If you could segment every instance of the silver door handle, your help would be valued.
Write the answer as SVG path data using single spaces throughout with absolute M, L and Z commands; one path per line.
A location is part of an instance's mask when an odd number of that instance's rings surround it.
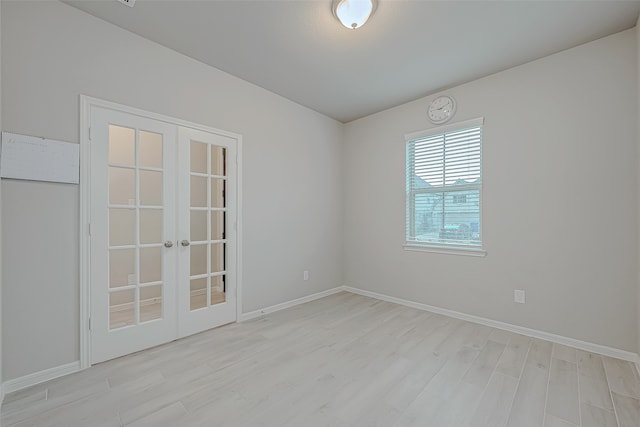
M 164 245 L 167 248 L 171 248 L 173 246 L 173 242 L 171 241 L 166 241 L 165 240 Z
M 189 246 L 190 244 L 191 243 L 187 240 L 182 240 L 181 243 L 182 246 L 185 247 Z

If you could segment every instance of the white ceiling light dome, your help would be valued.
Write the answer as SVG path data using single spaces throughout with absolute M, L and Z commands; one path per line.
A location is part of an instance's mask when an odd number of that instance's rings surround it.
M 346 28 L 353 29 L 359 28 L 364 25 L 374 12 L 377 6 L 377 0 L 333 0 L 332 9 L 335 16 Z

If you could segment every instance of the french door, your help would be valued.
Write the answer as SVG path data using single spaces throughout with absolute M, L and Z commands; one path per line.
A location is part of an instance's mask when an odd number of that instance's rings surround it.
M 237 181 L 236 146 L 234 138 L 182 127 L 178 131 L 179 151 L 179 183 L 178 208 L 180 244 L 179 251 L 179 274 L 183 299 L 179 298 L 179 335 L 184 336 L 199 332 L 213 325 L 220 325 L 236 320 L 236 235 L 235 224 L 237 200 Z
M 236 320 L 236 261 L 237 242 L 235 227 L 237 198 L 236 138 L 194 129 L 122 111 L 90 106 L 90 301 L 91 362 L 95 363 L 128 354 Z

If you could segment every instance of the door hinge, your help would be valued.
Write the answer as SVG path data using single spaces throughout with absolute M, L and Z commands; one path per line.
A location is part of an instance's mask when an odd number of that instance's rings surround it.
M 88 132 L 88 137 L 90 141 L 92 138 L 91 133 L 91 129 L 93 128 L 89 127 Z
M 90 332 L 91 330 L 91 318 L 89 318 L 88 321 L 88 326 Z
M 91 223 L 88 223 L 88 233 L 90 237 L 91 235 Z

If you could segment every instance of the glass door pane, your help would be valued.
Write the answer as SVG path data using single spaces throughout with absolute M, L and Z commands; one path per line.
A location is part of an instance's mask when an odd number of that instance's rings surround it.
M 108 167 L 109 255 L 109 329 L 113 330 L 163 318 L 162 242 L 163 196 L 163 138 L 161 134 L 113 125 L 108 126 L 109 163 Z
M 90 207 L 87 224 L 90 237 L 87 242 L 90 310 L 90 363 L 96 363 L 162 344 L 178 337 L 177 271 L 179 252 L 175 244 L 177 219 L 177 138 L 178 128 L 173 124 L 115 108 L 89 105 L 84 112 L 90 120 L 89 178 L 84 181 L 89 186 L 83 193 Z
M 206 308 L 226 301 L 226 242 L 225 230 L 227 209 L 225 197 L 226 177 L 226 148 L 191 140 L 190 145 L 189 189 L 190 259 L 190 273 L 189 277 L 190 311 Z

